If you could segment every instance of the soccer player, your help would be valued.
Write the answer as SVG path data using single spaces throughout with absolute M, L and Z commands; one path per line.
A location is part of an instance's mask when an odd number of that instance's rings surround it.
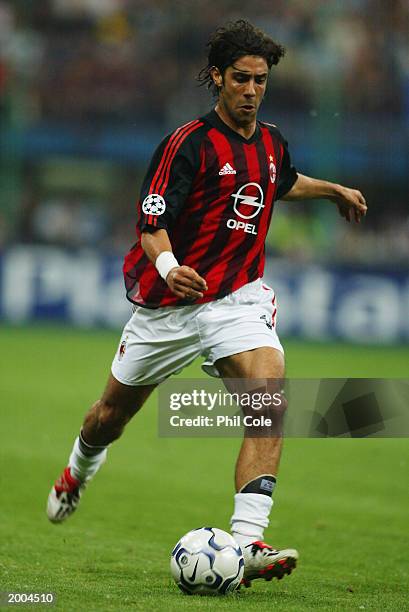
M 48 518 L 55 523 L 63 522 L 77 507 L 83 489 L 105 460 L 108 446 L 121 435 L 126 424 L 142 406 L 157 385 L 201 355 L 205 357 L 204 370 L 211 374 L 233 379 L 281 380 L 284 376 L 284 353 L 275 329 L 276 305 L 273 289 L 262 283 L 264 264 L 264 244 L 275 201 L 323 198 L 333 201 L 345 220 L 359 222 L 367 209 L 364 197 L 358 190 L 301 175 L 292 165 L 286 142 L 277 127 L 257 120 L 257 113 L 265 93 L 270 70 L 284 54 L 284 49 L 264 33 L 243 19 L 216 30 L 209 42 L 208 63 L 198 77 L 216 93 L 216 105 L 210 113 L 178 128 L 163 140 L 154 154 L 142 186 L 138 207 L 137 240 L 125 259 L 124 272 L 127 297 L 133 304 L 133 314 L 124 329 L 108 382 L 102 396 L 87 413 L 66 467 L 50 491 L 47 509 Z M 268 526 L 282 443 L 281 435 L 244 437 L 236 464 L 234 510 L 231 522 L 232 533 L 243 550 L 245 562 L 244 584 L 256 578 L 280 578 L 295 568 L 298 552 L 293 549 L 278 550 L 263 541 L 263 531 Z

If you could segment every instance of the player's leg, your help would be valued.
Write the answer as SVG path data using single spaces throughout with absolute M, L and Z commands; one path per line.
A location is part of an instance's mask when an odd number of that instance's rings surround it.
M 118 381 L 111 373 L 101 398 L 91 408 L 85 416 L 81 431 L 75 442 L 69 461 L 69 465 L 72 476 L 82 483 L 89 481 L 105 460 L 108 445 L 120 437 L 125 426 L 143 405 L 156 386 L 155 384 L 136 386 L 126 385 Z
M 54 485 L 48 498 L 47 515 L 52 522 L 60 522 L 66 519 L 77 507 L 84 486 L 98 470 L 106 458 L 108 445 L 120 436 L 126 424 L 142 406 L 153 390 L 158 384 L 187 365 L 200 354 L 200 344 L 197 327 L 192 314 L 195 309 L 204 308 L 200 305 L 196 307 L 158 309 L 152 310 L 136 307 L 131 317 L 124 328 L 119 346 L 112 363 L 111 374 L 102 397 L 94 404 L 85 417 L 82 429 L 74 444 L 67 467 Z
M 281 391 L 281 382 L 284 377 L 284 357 L 281 351 L 268 347 L 263 347 L 247 351 L 218 360 L 216 365 L 223 378 L 238 379 L 257 380 L 257 389 L 260 382 L 266 380 L 266 392 L 272 393 Z M 265 437 L 259 436 L 252 437 L 250 433 L 243 441 L 236 465 L 235 479 L 236 491 L 240 491 L 247 483 L 255 479 L 261 474 L 277 474 L 280 460 L 282 445 L 282 435 Z
M 262 412 L 266 417 L 270 417 L 274 425 L 272 429 L 263 429 L 253 432 L 249 429 L 246 433 L 237 460 L 235 477 L 236 489 L 234 513 L 232 519 L 232 533 L 242 548 L 245 559 L 245 584 L 249 585 L 253 578 L 281 578 L 285 574 L 290 573 L 295 566 L 298 554 L 294 549 L 277 550 L 263 542 L 264 529 L 268 526 L 270 512 L 273 504 L 272 495 L 276 482 L 282 447 L 281 424 L 285 400 L 281 395 L 281 404 L 278 410 L 268 405 Z M 282 352 L 270 347 L 262 347 L 249 351 L 245 351 L 216 361 L 217 368 L 225 379 L 245 379 L 247 388 L 251 388 L 251 380 L 256 381 L 257 393 L 261 387 L 265 382 L 265 390 L 271 397 L 281 391 L 281 385 L 284 375 L 284 357 Z
M 111 373 L 102 396 L 91 408 L 85 416 L 82 428 L 74 443 L 67 466 L 52 488 L 48 499 L 47 510 L 48 518 L 53 522 L 62 522 L 76 510 L 83 490 L 87 482 L 94 476 L 106 459 L 108 445 L 115 440 L 120 437 L 125 426 L 141 407 L 155 388 L 155 384 L 136 386 L 121 384 Z
M 125 426 L 134 415 L 138 412 L 157 385 L 152 384 L 148 385 L 134 386 L 126 385 L 120 382 L 111 374 L 110 374 L 106 387 L 102 396 L 91 408 L 85 416 L 82 428 L 82 437 L 87 444 L 93 446 L 106 446 L 115 440 L 120 437 Z

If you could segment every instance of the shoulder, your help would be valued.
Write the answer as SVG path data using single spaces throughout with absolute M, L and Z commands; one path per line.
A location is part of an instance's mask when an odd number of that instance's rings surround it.
M 202 119 L 194 119 L 178 127 L 171 132 L 167 134 L 160 144 L 163 146 L 177 150 L 195 143 L 200 138 L 206 125 Z
M 199 154 L 200 146 L 202 141 L 204 122 L 200 119 L 195 119 L 178 127 L 168 134 L 160 141 L 155 150 L 152 159 L 152 164 L 155 165 L 162 163 L 170 164 L 178 160 L 183 160 L 187 158 L 189 162 L 194 163 Z
M 178 127 L 164 137 L 157 147 L 151 159 L 150 167 L 152 172 L 155 168 L 164 169 L 168 172 L 171 168 L 179 171 L 184 171 L 187 167 L 189 172 L 196 171 L 200 165 L 201 145 L 203 141 L 203 131 L 204 124 L 202 120 L 198 119 L 194 119 Z
M 277 125 L 268 122 L 262 121 L 258 121 L 259 124 L 261 128 L 267 129 L 277 140 L 286 146 L 288 144 L 286 140 Z

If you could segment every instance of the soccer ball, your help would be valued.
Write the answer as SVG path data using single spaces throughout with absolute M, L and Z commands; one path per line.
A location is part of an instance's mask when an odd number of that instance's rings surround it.
M 174 548 L 171 555 L 171 572 L 175 581 L 180 589 L 187 594 L 213 595 L 230 593 L 238 588 L 242 579 L 244 570 L 244 561 L 241 550 L 231 535 L 218 528 L 203 527 L 190 531 L 184 535 Z

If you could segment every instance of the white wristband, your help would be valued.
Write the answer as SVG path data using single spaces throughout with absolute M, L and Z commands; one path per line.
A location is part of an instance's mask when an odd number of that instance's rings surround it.
M 168 251 L 164 251 L 159 254 L 156 260 L 155 265 L 156 268 L 161 277 L 166 281 L 167 276 L 170 270 L 175 267 L 179 267 L 179 264 L 172 252 Z

